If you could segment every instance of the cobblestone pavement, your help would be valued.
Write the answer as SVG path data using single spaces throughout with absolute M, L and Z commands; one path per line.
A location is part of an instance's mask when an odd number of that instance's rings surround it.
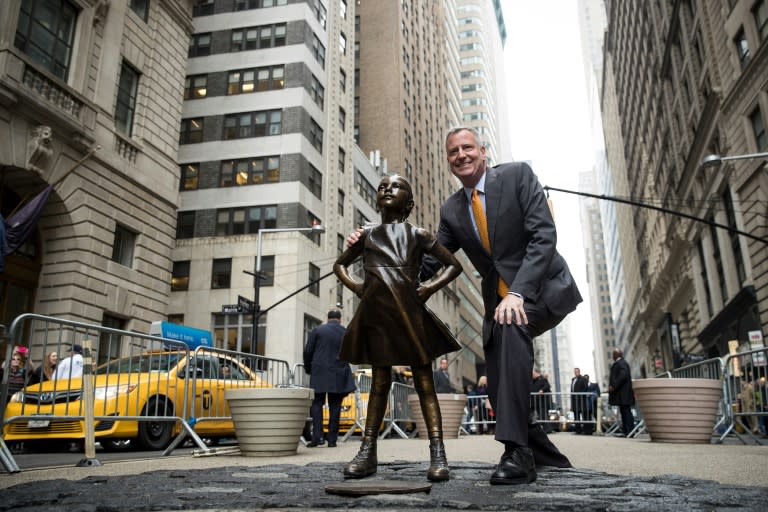
M 576 469 L 553 469 L 540 471 L 536 483 L 522 486 L 491 486 L 488 482 L 492 464 L 476 462 L 451 463 L 451 481 L 433 484 L 431 493 L 389 494 L 359 497 L 345 497 L 325 493 L 325 485 L 343 482 L 339 462 L 313 462 L 305 465 L 277 464 L 258 466 L 225 466 L 203 469 L 180 469 L 153 471 L 131 475 L 91 476 L 77 480 L 57 479 L 22 483 L 0 490 L 0 511 L 28 512 L 82 512 L 199 510 L 218 511 L 266 509 L 279 510 L 505 510 L 530 511 L 763 511 L 768 503 L 768 489 L 764 487 L 725 485 L 710 481 L 675 475 L 644 477 L 614 475 L 594 470 Z M 427 463 L 396 461 L 380 464 L 378 473 L 368 480 L 390 480 L 426 482 Z

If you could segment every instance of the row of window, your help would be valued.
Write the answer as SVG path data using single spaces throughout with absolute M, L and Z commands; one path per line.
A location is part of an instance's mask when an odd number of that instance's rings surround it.
M 222 139 L 227 140 L 280 135 L 282 131 L 282 110 L 269 110 L 265 111 L 248 112 L 228 115 L 224 117 Z M 194 118 L 182 119 L 180 128 L 179 139 L 179 144 L 187 144 L 200 143 L 204 141 L 204 118 Z M 318 152 L 322 153 L 324 131 L 317 122 L 310 118 L 308 134 L 308 140 Z M 340 124 L 342 128 L 346 117 L 344 111 L 340 109 Z
M 277 225 L 277 205 L 228 208 L 216 209 L 214 236 L 233 236 L 247 234 L 256 234 L 263 229 L 274 229 Z M 177 224 L 176 239 L 182 239 L 195 238 L 196 211 L 182 211 L 177 213 Z M 306 225 L 310 226 L 322 224 L 320 219 L 307 211 Z M 316 244 L 320 244 L 320 233 L 306 231 L 305 235 Z
M 227 289 L 231 287 L 232 275 L 232 258 L 220 258 L 212 260 L 210 289 Z M 171 277 L 171 291 L 188 291 L 191 274 L 191 264 L 189 260 L 174 262 Z M 261 287 L 274 285 L 275 272 L 275 256 L 261 256 L 260 274 L 261 278 L 260 283 Z M 310 293 L 319 296 L 320 268 L 309 262 L 309 280 L 311 284 L 308 289 Z M 256 267 L 256 261 L 254 257 L 254 270 Z
M 281 23 L 265 25 L 230 30 L 229 38 L 229 52 L 237 52 L 280 47 L 287 45 L 287 23 Z M 191 34 L 188 49 L 188 58 L 210 56 L 213 43 L 214 35 L 210 32 Z M 311 54 L 324 70 L 326 50 L 320 39 L 314 33 L 311 45 Z M 340 43 L 345 54 L 346 38 L 342 33 Z

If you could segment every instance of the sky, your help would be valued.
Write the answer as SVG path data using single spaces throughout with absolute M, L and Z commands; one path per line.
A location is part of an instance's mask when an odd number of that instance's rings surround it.
M 505 48 L 505 63 L 511 133 L 509 142 L 514 160 L 529 160 L 542 185 L 578 191 L 579 173 L 590 170 L 594 162 L 588 104 L 582 58 L 576 0 L 501 0 L 508 37 Z M 585 300 L 570 317 L 569 337 L 572 341 L 572 363 L 586 373 L 594 373 L 592 332 L 578 196 L 556 192 L 551 192 L 558 235 L 558 250 L 566 260 Z

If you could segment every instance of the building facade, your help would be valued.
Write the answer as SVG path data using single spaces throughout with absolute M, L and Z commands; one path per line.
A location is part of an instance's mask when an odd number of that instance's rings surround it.
M 749 332 L 764 333 L 768 319 L 768 275 L 765 270 L 766 227 L 764 220 L 768 194 L 764 158 L 728 162 L 717 168 L 700 165 L 707 154 L 742 155 L 768 150 L 765 127 L 768 108 L 768 6 L 765 1 L 733 0 L 729 1 L 607 2 L 608 26 L 605 45 L 604 120 L 608 158 L 617 196 L 624 194 L 644 203 L 663 208 L 664 212 L 639 206 L 631 208 L 632 230 L 622 234 L 622 246 L 635 249 L 621 253 L 625 257 L 636 254 L 638 266 L 624 264 L 626 306 L 633 309 L 631 327 L 619 341 L 631 363 L 643 374 L 676 367 L 688 361 L 728 354 L 731 342 L 748 347 Z M 678 216 L 678 212 L 697 217 L 699 222 Z
M 18 239 L 0 274 L 0 323 L 7 324 L 20 313 L 33 312 L 145 332 L 152 321 L 164 319 L 169 301 L 171 254 L 174 243 L 178 192 L 177 139 L 188 37 L 191 30 L 191 1 L 169 0 L 164 2 L 75 0 L 11 0 L 0 3 L 0 211 L 6 219 L 37 198 L 42 201 L 36 228 Z M 39 358 L 32 339 L 33 358 Z

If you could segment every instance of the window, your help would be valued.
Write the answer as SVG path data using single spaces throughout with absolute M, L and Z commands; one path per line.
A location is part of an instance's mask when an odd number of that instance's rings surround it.
M 339 107 L 339 115 L 338 119 L 339 123 L 339 127 L 342 132 L 345 131 L 346 115 L 346 114 L 345 110 L 341 107 Z
M 325 60 L 325 48 L 317 36 L 313 34 L 312 51 L 313 56 L 320 65 L 324 70 Z
M 229 73 L 228 78 L 227 94 L 230 95 L 280 89 L 284 89 L 284 65 L 274 66 L 234 71 Z
M 762 152 L 768 150 L 768 137 L 766 133 L 765 123 L 759 105 L 752 112 L 749 116 L 750 122 L 755 140 L 757 150 Z
M 261 278 L 260 285 L 261 287 L 274 285 L 275 269 L 275 256 L 271 255 L 267 256 L 262 255 L 261 260 Z M 256 267 L 256 259 L 254 256 L 254 270 Z
M 224 132 L 223 137 L 225 140 L 242 138 L 259 137 L 271 135 L 278 135 L 281 133 L 282 111 L 278 110 L 267 111 L 243 113 L 225 116 L 224 123 Z
M 186 190 L 195 190 L 198 188 L 200 164 L 198 163 L 192 163 L 188 164 L 180 165 L 180 185 L 179 190 L 183 191 Z
M 193 119 L 182 119 L 180 131 L 180 138 L 179 143 L 182 144 L 198 143 L 203 141 L 203 118 L 195 118 Z
M 177 213 L 177 220 L 176 239 L 188 239 L 194 237 L 195 215 L 195 211 L 186 211 Z
M 362 227 L 369 223 L 370 221 L 361 211 L 356 208 L 354 210 L 353 227 Z
M 309 292 L 316 296 L 319 296 L 319 290 L 320 268 L 313 264 L 309 262 L 309 283 L 311 283 L 308 289 Z
M 347 41 L 344 32 L 340 32 L 339 39 L 339 48 L 341 55 L 346 55 L 346 51 Z
M 111 259 L 120 264 L 127 267 L 131 267 L 132 263 L 136 238 L 137 234 L 123 226 L 118 224 L 115 229 L 113 248 Z
M 322 109 L 324 109 L 324 88 L 316 77 L 313 74 L 310 85 L 310 95 L 314 102 Z
M 135 112 L 139 77 L 139 73 L 126 63 L 124 61 L 121 68 L 119 81 L 116 107 L 115 112 L 115 119 L 116 129 L 124 135 L 131 136 Z
M 321 239 L 321 232 L 313 230 L 311 231 L 307 231 L 301 232 L 316 245 L 320 245 Z M 307 211 L 306 227 L 321 226 L 323 222 L 311 212 Z
M 149 6 L 149 0 L 130 0 L 130 7 L 140 18 L 146 22 L 148 18 Z
M 170 314 L 168 315 L 167 316 L 167 321 L 170 323 L 183 325 L 184 323 L 184 314 Z
M 765 41 L 768 37 L 768 1 L 764 0 L 760 0 L 754 4 L 752 11 L 755 22 L 761 41 Z
M 363 175 L 360 170 L 356 170 L 355 183 L 357 192 L 362 198 L 366 200 L 371 207 L 376 208 L 376 202 L 377 190 Z
M 99 336 L 97 356 L 97 364 L 101 364 L 113 359 L 120 357 L 121 337 L 119 334 L 104 330 Z M 126 326 L 126 322 L 124 319 L 105 313 L 104 312 L 101 326 L 112 329 L 121 330 L 125 330 Z
M 230 288 L 231 272 L 231 258 L 225 258 L 223 259 L 214 259 L 212 263 L 212 272 L 211 289 L 223 289 Z
M 338 234 L 337 235 L 337 255 L 341 255 L 345 250 L 346 248 L 346 240 L 344 235 Z
M 181 261 L 173 262 L 171 281 L 171 291 L 184 291 L 188 290 L 190 274 L 190 261 Z
M 252 314 L 240 314 L 234 315 L 217 313 L 212 315 L 212 323 L 214 335 L 214 346 L 240 352 L 251 353 L 259 355 L 265 355 L 265 348 L 267 317 L 266 313 L 259 314 L 257 329 L 257 347 L 251 347 L 253 319 Z
M 345 71 L 342 69 L 340 69 L 340 88 L 342 93 L 346 92 L 346 83 L 347 79 Z
M 306 346 L 310 332 L 314 329 L 322 324 L 320 320 L 307 314 L 304 314 L 304 323 L 303 334 L 304 346 Z
M 342 19 L 346 19 L 347 9 L 347 5 L 346 0 L 340 0 L 340 1 L 339 5 L 340 15 Z
M 269 156 L 267 157 L 256 157 L 248 159 L 238 160 L 223 161 L 221 165 L 221 171 L 219 185 L 222 187 L 239 186 L 257 184 L 261 184 L 267 182 L 272 183 L 280 181 L 280 156 Z
M 288 0 L 236 0 L 236 4 L 235 6 L 236 10 L 240 10 L 260 8 L 267 8 L 277 6 L 287 5 Z
M 286 23 L 278 24 L 260 26 L 234 30 L 231 33 L 231 45 L 230 50 L 233 52 L 285 46 L 286 42 Z
M 186 77 L 185 81 L 184 98 L 185 100 L 206 98 L 207 92 L 207 75 L 199 75 L 197 76 L 192 76 Z
M 320 199 L 322 199 L 322 174 L 315 167 L 310 164 L 309 167 L 309 171 L 307 175 L 307 179 L 306 186 L 314 195 Z
M 727 225 L 735 231 L 728 231 L 728 235 L 733 253 L 736 270 L 739 286 L 743 284 L 746 279 L 746 272 L 738 234 L 735 232 L 738 228 L 736 221 L 735 211 L 729 187 L 722 194 L 727 221 Z
M 315 14 L 316 18 L 320 23 L 323 29 L 326 29 L 327 11 L 325 7 L 320 0 L 312 0 L 312 9 Z
M 197 57 L 210 55 L 211 33 L 201 33 L 199 34 L 193 34 L 190 39 L 190 43 L 188 53 L 188 57 Z
M 202 16 L 209 15 L 213 14 L 214 6 L 214 0 L 195 0 L 195 4 L 193 7 L 193 16 Z
M 225 209 L 221 209 L 217 211 L 217 215 L 216 236 L 225 236 L 245 234 L 256 234 L 260 228 L 276 228 L 277 206 L 270 206 L 262 206 L 241 208 Z
M 312 145 L 322 154 L 323 136 L 323 131 L 320 127 L 314 120 L 315 119 L 310 119 L 309 134 L 309 140 Z
M 736 35 L 734 39 L 734 44 L 736 45 L 737 53 L 740 63 L 742 70 L 748 63 L 750 58 L 750 54 L 749 45 L 743 28 L 741 28 Z
M 18 24 L 15 36 L 14 45 L 28 56 L 34 63 L 43 68 L 62 80 L 66 81 L 71 59 L 77 16 L 77 9 L 69 0 L 24 0 L 20 5 Z
M 338 152 L 338 169 L 340 173 L 344 173 L 345 169 L 346 154 L 343 148 L 339 147 Z
M 340 189 L 338 189 L 337 205 L 337 209 L 338 215 L 343 216 L 344 214 L 344 209 L 345 193 Z

